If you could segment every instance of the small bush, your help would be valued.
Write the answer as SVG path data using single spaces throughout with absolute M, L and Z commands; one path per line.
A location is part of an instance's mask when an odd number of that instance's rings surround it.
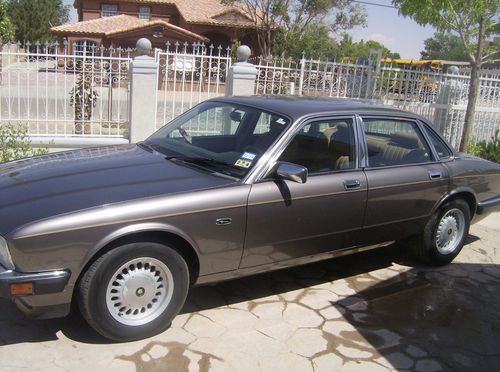
M 0 163 L 22 158 L 44 154 L 48 153 L 48 148 L 32 149 L 31 142 L 27 134 L 27 128 L 23 125 L 16 125 L 8 123 L 10 124 L 0 124 Z
M 481 141 L 475 144 L 471 144 L 469 147 L 469 153 L 475 156 L 498 163 L 500 163 L 500 141 L 499 130 L 497 130 L 494 137 L 491 141 Z

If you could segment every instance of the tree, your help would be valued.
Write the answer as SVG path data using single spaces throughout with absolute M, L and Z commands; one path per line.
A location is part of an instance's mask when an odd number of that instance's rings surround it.
M 10 17 L 15 29 L 15 37 L 20 41 L 29 41 L 33 43 L 37 41 L 44 42 L 52 40 L 53 37 L 50 31 L 50 28 L 67 22 L 69 18 L 69 7 L 65 5 L 62 0 L 9 0 L 9 5 L 8 9 Z
M 14 160 L 22 158 L 40 155 L 48 153 L 48 148 L 45 147 L 37 149 L 33 149 L 31 145 L 31 141 L 28 135 L 28 130 L 27 125 L 7 123 L 0 125 L 0 163 Z
M 295 37 L 295 42 L 290 44 L 285 40 L 291 39 L 291 35 L 279 30 L 277 32 L 274 38 L 273 50 L 273 54 L 281 56 L 287 56 L 296 59 L 300 59 L 304 55 L 310 57 L 325 58 L 334 55 L 337 44 L 335 40 L 331 37 L 330 32 L 327 26 L 323 24 L 311 24 Z
M 283 57 L 287 56 L 287 51 L 293 47 L 296 41 L 301 39 L 306 34 L 317 27 L 323 32 L 323 27 L 330 33 L 335 34 L 351 28 L 357 25 L 366 25 L 366 12 L 362 6 L 355 4 L 350 0 L 223 0 L 224 3 L 240 5 L 251 18 L 255 26 L 260 52 L 263 56 L 270 56 L 272 52 L 273 38 L 275 34 L 279 38 L 280 48 Z
M 477 99 L 479 92 L 480 75 L 483 62 L 493 62 L 500 57 L 500 50 L 498 45 L 492 44 L 487 46 L 487 37 L 498 32 L 499 22 L 500 0 L 393 0 L 394 4 L 399 7 L 400 13 L 413 19 L 421 25 L 431 24 L 440 31 L 452 31 L 458 34 L 471 66 L 471 75 L 469 87 L 467 107 L 462 134 L 461 142 L 459 147 L 460 151 L 466 151 L 471 135 Z
M 358 42 L 353 42 L 352 38 L 348 35 L 344 35 L 339 45 L 340 54 L 345 57 L 349 57 L 351 59 L 355 62 L 360 58 L 367 57 L 370 55 L 370 50 L 372 49 L 377 50 L 382 49 L 382 58 L 400 58 L 400 54 L 391 51 L 381 43 L 373 40 L 369 40 L 365 42 L 363 39 Z
M 467 61 L 468 61 L 468 56 L 459 36 L 450 32 L 437 31 L 433 37 L 429 38 L 424 41 L 425 49 L 420 52 L 422 59 L 433 60 Z
M 7 4 L 5 2 L 1 1 L 0 2 L 0 45 L 10 40 L 14 37 L 14 29 L 11 21 L 8 16 L 7 8 Z
M 92 71 L 92 65 L 86 64 L 80 60 L 76 62 L 75 71 L 79 72 L 76 78 L 75 83 L 70 92 L 70 105 L 74 107 L 75 117 L 74 126 L 75 134 L 91 134 L 91 120 L 94 108 L 97 102 L 98 94 Z

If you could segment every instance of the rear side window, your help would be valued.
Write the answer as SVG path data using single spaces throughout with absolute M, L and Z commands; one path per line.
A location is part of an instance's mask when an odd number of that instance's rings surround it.
M 445 159 L 451 158 L 453 154 L 452 152 L 440 137 L 431 129 L 426 125 L 424 125 L 427 134 L 440 160 Z
M 365 136 L 367 143 L 369 167 L 375 167 L 392 166 L 427 162 L 431 160 L 429 148 L 415 122 L 395 119 L 371 118 L 363 118 Z

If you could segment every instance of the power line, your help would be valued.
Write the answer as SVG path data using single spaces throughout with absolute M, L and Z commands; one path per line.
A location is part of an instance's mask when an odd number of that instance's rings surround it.
M 369 2 L 367 1 L 356 0 L 352 0 L 352 2 L 359 3 L 367 5 L 369 5 L 381 7 L 394 9 L 398 9 L 396 6 L 383 4 Z

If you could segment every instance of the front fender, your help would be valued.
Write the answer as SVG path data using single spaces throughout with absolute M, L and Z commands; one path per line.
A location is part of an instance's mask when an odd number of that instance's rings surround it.
M 81 269 L 87 265 L 99 252 L 112 242 L 124 237 L 139 233 L 150 232 L 164 232 L 176 235 L 188 242 L 193 248 L 197 256 L 200 257 L 200 251 L 197 244 L 186 232 L 179 228 L 170 224 L 155 222 L 147 222 L 145 223 L 138 223 L 118 228 L 109 232 L 98 241 L 92 249 L 88 251 L 82 261 Z

